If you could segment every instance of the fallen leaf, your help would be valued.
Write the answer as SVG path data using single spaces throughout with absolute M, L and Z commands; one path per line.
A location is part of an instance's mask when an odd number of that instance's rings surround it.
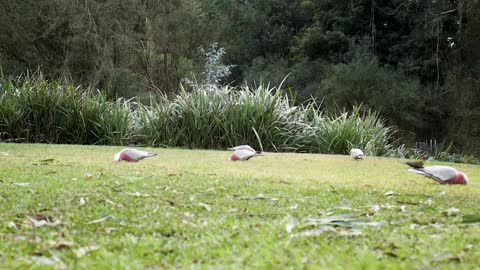
M 146 178 L 144 177 L 128 176 L 127 176 L 120 176 L 120 178 L 128 180 L 141 180 Z
M 54 221 L 52 217 L 40 214 L 36 214 L 34 215 L 27 215 L 26 217 L 27 219 L 22 223 L 26 226 L 37 227 L 48 226 L 52 227 L 61 226 L 64 224 L 58 220 Z
M 461 213 L 460 209 L 454 208 L 450 208 L 446 210 L 443 213 L 444 215 L 449 216 L 455 216 L 460 214 Z
M 115 203 L 112 201 L 108 199 L 104 199 L 104 201 L 112 205 L 116 206 L 120 208 L 124 208 L 126 207 L 122 204 L 119 204 Z
M 70 241 L 65 241 L 61 240 L 63 241 L 49 241 L 48 243 L 49 247 L 57 249 L 67 249 L 73 247 L 74 243 Z
M 413 223 L 409 225 L 409 228 L 412 229 L 418 229 L 416 228 L 420 227 L 420 225 L 415 223 Z
M 9 228 L 16 229 L 17 227 L 15 222 L 11 221 L 7 223 L 7 227 Z
M 106 227 L 108 228 L 105 228 L 105 232 L 108 234 L 110 234 L 114 231 L 119 229 L 111 227 Z
M 280 199 L 272 197 L 267 197 L 263 194 L 259 194 L 253 197 L 246 197 L 244 196 L 238 198 L 241 200 L 266 200 L 277 201 Z
M 288 221 L 286 225 L 285 224 L 285 228 L 287 232 L 287 233 L 291 233 L 293 229 L 298 224 L 298 220 L 292 217 L 288 220 Z
M 190 226 L 194 228 L 197 228 L 198 226 L 198 225 L 194 223 L 187 220 L 182 220 L 182 223 Z
M 297 204 L 295 204 L 291 206 L 288 208 L 291 210 L 296 210 L 297 209 L 299 205 Z
M 86 173 L 84 176 L 85 179 L 87 180 L 91 180 L 93 177 L 93 175 L 89 173 Z
M 440 197 L 445 195 L 447 193 L 444 191 L 441 192 L 436 195 Z
M 355 229 L 350 229 L 348 230 L 337 230 L 336 232 L 341 236 L 361 236 L 362 234 L 363 233 L 359 230 Z
M 108 215 L 104 217 L 99 219 L 88 222 L 85 224 L 93 224 L 102 222 L 109 219 L 114 219 L 114 216 L 110 215 Z
M 430 198 L 428 199 L 424 202 L 420 201 L 420 203 L 425 204 L 431 206 L 433 203 L 431 199 Z
M 139 192 L 132 193 L 130 192 L 124 192 L 124 194 L 137 197 L 149 197 L 152 195 L 148 194 L 143 194 Z
M 200 206 L 204 208 L 209 212 L 211 211 L 211 208 L 208 204 L 204 203 L 199 203 L 198 206 Z
M 384 196 L 391 197 L 392 196 L 397 194 L 393 191 L 387 191 L 384 195 Z
M 54 259 L 44 256 L 32 256 L 32 261 L 38 264 L 47 265 L 55 265 L 57 263 Z
M 318 236 L 328 231 L 336 232 L 333 226 L 322 226 L 322 227 L 311 230 L 302 231 L 302 232 L 292 235 L 292 237 L 296 237 L 300 236 L 305 237 L 313 237 Z
M 400 207 L 400 211 L 403 212 L 407 212 L 406 207 L 406 205 L 401 205 Z
M 32 183 L 27 182 L 23 182 L 19 183 L 15 182 L 13 184 L 18 186 L 25 187 L 32 185 L 30 184 Z
M 450 254 L 452 253 L 436 255 L 432 260 L 432 261 L 437 262 L 448 261 L 452 261 L 461 262 L 461 261 L 465 255 L 463 251 L 458 254 Z
M 82 247 L 74 251 L 75 255 L 79 258 L 90 252 L 97 250 L 100 248 L 96 243 L 92 243 L 92 244 L 86 247 Z
M 184 213 L 183 213 L 178 216 L 180 218 L 178 219 L 185 220 L 191 220 L 194 216 L 193 214 L 186 212 Z

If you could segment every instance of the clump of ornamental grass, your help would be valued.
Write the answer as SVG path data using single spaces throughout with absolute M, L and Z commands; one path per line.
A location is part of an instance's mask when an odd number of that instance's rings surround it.
M 319 148 L 319 152 L 324 153 L 337 153 L 346 154 L 352 148 L 358 148 L 362 149 L 369 155 L 379 156 L 384 155 L 388 152 L 391 147 L 390 140 L 394 130 L 390 127 L 386 127 L 383 120 L 378 113 L 370 111 L 362 112 L 360 106 L 355 108 L 352 112 L 343 111 L 339 114 L 327 118 L 327 121 L 320 121 L 314 125 L 317 141 Z
M 328 153 L 345 154 L 352 147 L 362 148 L 368 155 L 384 155 L 390 148 L 389 140 L 393 129 L 385 126 L 379 114 L 371 111 L 362 111 L 360 106 L 350 112 L 344 111 L 332 115 L 325 113 L 315 106 L 314 101 L 305 105 L 295 106 L 290 98 L 280 88 L 262 84 L 254 87 L 246 85 L 239 87 L 226 86 L 208 87 L 197 87 L 190 92 L 181 86 L 177 95 L 173 97 L 164 96 L 152 97 L 146 102 L 125 99 L 109 100 L 102 91 L 77 87 L 67 80 L 46 80 L 40 73 L 15 80 L 2 80 L 0 88 L 0 135 L 5 139 L 19 139 L 25 142 L 46 143 L 124 145 L 131 144 L 195 148 L 220 149 L 239 144 L 249 144 L 258 149 L 266 151 Z
M 43 143 L 101 144 L 126 144 L 133 133 L 130 114 L 130 103 L 122 99 L 113 102 L 109 101 L 104 93 L 90 89 L 82 89 L 65 80 L 47 80 L 40 74 L 35 74 L 31 76 L 22 77 L 16 80 L 2 80 L 0 91 L 0 126 L 3 138 L 15 138 L 26 142 Z

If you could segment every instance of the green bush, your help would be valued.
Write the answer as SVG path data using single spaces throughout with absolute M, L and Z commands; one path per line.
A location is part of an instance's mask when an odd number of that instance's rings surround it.
M 289 151 L 346 154 L 352 146 L 361 148 L 371 155 L 384 155 L 390 147 L 389 140 L 393 130 L 385 126 L 378 114 L 369 111 L 363 112 L 359 106 L 351 113 L 344 111 L 337 115 L 328 116 L 318 109 L 313 101 L 304 106 L 293 106 L 290 98 L 277 88 L 263 85 L 254 88 L 247 86 L 236 88 L 228 86 L 222 87 L 202 87 L 190 92 L 182 88 L 175 97 L 151 97 L 147 102 L 119 99 L 111 102 L 103 92 L 75 87 L 67 81 L 45 80 L 41 74 L 16 80 L 8 80 L 2 79 L 0 91 L 0 134 L 5 139 L 21 139 L 26 142 L 53 143 L 125 145 L 134 143 L 155 146 L 222 149 L 233 145 L 248 144 L 265 151 Z
M 0 98 L 0 130 L 3 138 L 19 138 L 26 142 L 43 143 L 97 144 L 126 144 L 132 134 L 129 103 L 121 99 L 115 102 L 108 102 L 105 94 L 97 91 L 80 89 L 65 81 L 55 80 L 51 81 L 45 80 L 41 74 L 14 80 L 1 79 Z
M 288 96 L 274 88 L 262 85 L 256 88 L 246 86 L 236 89 L 228 86 L 211 91 L 201 88 L 193 92 L 187 92 L 183 89 L 173 100 L 163 97 L 158 101 L 152 99 L 151 104 L 142 106 L 140 114 L 140 132 L 148 144 L 157 145 L 182 146 L 194 148 L 222 148 L 233 145 L 248 143 L 259 149 L 261 143 L 265 151 L 288 151 L 334 153 L 347 153 L 351 147 L 359 147 L 366 150 L 369 155 L 384 155 L 390 147 L 389 140 L 392 133 L 391 128 L 385 127 L 383 122 L 377 113 L 368 112 L 362 113 L 360 106 L 351 113 L 343 112 L 339 116 L 326 117 L 311 103 L 306 106 L 292 106 Z

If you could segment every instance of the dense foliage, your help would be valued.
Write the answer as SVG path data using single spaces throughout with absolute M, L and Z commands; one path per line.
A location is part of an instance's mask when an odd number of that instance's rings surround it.
M 480 47 L 480 0 L 460 0 L 416 1 L 355 0 L 351 1 L 267 0 L 236 1 L 232 0 L 101 0 L 72 1 L 58 0 L 26 0 L 22 1 L 3 1 L 0 5 L 0 65 L 5 76 L 18 76 L 28 69 L 34 70 L 40 67 L 47 78 L 67 77 L 85 88 L 102 89 L 108 98 L 157 95 L 173 97 L 181 91 L 179 84 L 185 79 L 202 84 L 210 80 L 208 55 L 222 56 L 229 76 L 215 82 L 238 85 L 268 82 L 276 86 L 289 74 L 284 86 L 297 103 L 301 103 L 313 96 L 321 102 L 322 108 L 351 110 L 354 105 L 362 104 L 363 108 L 377 111 L 392 125 L 399 127 L 402 141 L 411 144 L 416 140 L 435 139 L 439 141 L 453 141 L 455 150 L 467 153 L 480 154 Z M 209 54 L 209 47 L 218 51 Z
M 360 108 L 351 113 L 344 112 L 331 116 L 324 115 L 312 105 L 305 106 L 292 106 L 290 99 L 278 89 L 261 86 L 254 88 L 246 86 L 238 88 L 228 86 L 213 90 L 208 87 L 201 87 L 189 93 L 184 89 L 172 99 L 166 96 L 144 100 L 142 104 L 138 99 L 109 101 L 104 93 L 90 90 L 80 90 L 68 82 L 46 81 L 40 74 L 27 78 L 14 81 L 0 80 L 0 136 L 8 140 L 12 139 L 28 142 L 123 145 L 129 144 L 197 148 L 223 148 L 246 143 L 266 151 L 289 151 L 345 154 L 353 146 L 363 148 L 369 155 L 385 155 L 391 147 L 389 141 L 393 131 L 384 125 L 379 115 L 371 112 L 361 113 Z

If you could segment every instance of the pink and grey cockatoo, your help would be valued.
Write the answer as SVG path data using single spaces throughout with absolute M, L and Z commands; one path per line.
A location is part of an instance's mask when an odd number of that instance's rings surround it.
M 123 149 L 115 155 L 114 160 L 118 162 L 119 161 L 136 162 L 145 158 L 154 156 L 158 155 L 156 153 L 148 152 L 140 150 L 134 149 Z
M 234 151 L 234 153 L 230 156 L 230 160 L 235 161 L 239 161 L 237 160 L 244 161 L 249 160 L 250 158 L 258 156 L 262 156 L 263 154 L 255 152 L 256 151 L 251 151 L 247 149 L 238 149 Z
M 234 150 L 232 151 L 241 150 L 248 150 L 254 152 L 256 152 L 251 146 L 247 145 L 240 145 L 238 146 L 233 147 L 229 148 L 226 149 L 230 150 Z
M 351 148 L 350 155 L 351 157 L 356 160 L 363 159 L 364 155 L 363 151 L 359 149 L 355 148 L 353 148 L 352 150 Z
M 432 179 L 441 184 L 461 184 L 463 185 L 468 184 L 468 178 L 466 174 L 455 169 L 455 168 L 448 166 L 434 165 L 436 166 L 423 166 L 423 162 L 420 161 L 416 162 L 407 162 L 407 164 L 413 168 L 408 169 L 408 171 L 423 175 L 427 177 Z
M 230 160 L 235 161 L 239 160 L 243 161 L 248 160 L 253 157 L 259 156 L 263 155 L 262 154 L 255 151 L 251 146 L 247 145 L 241 145 L 230 148 L 227 149 L 230 150 L 234 150 L 234 153 L 230 156 Z

